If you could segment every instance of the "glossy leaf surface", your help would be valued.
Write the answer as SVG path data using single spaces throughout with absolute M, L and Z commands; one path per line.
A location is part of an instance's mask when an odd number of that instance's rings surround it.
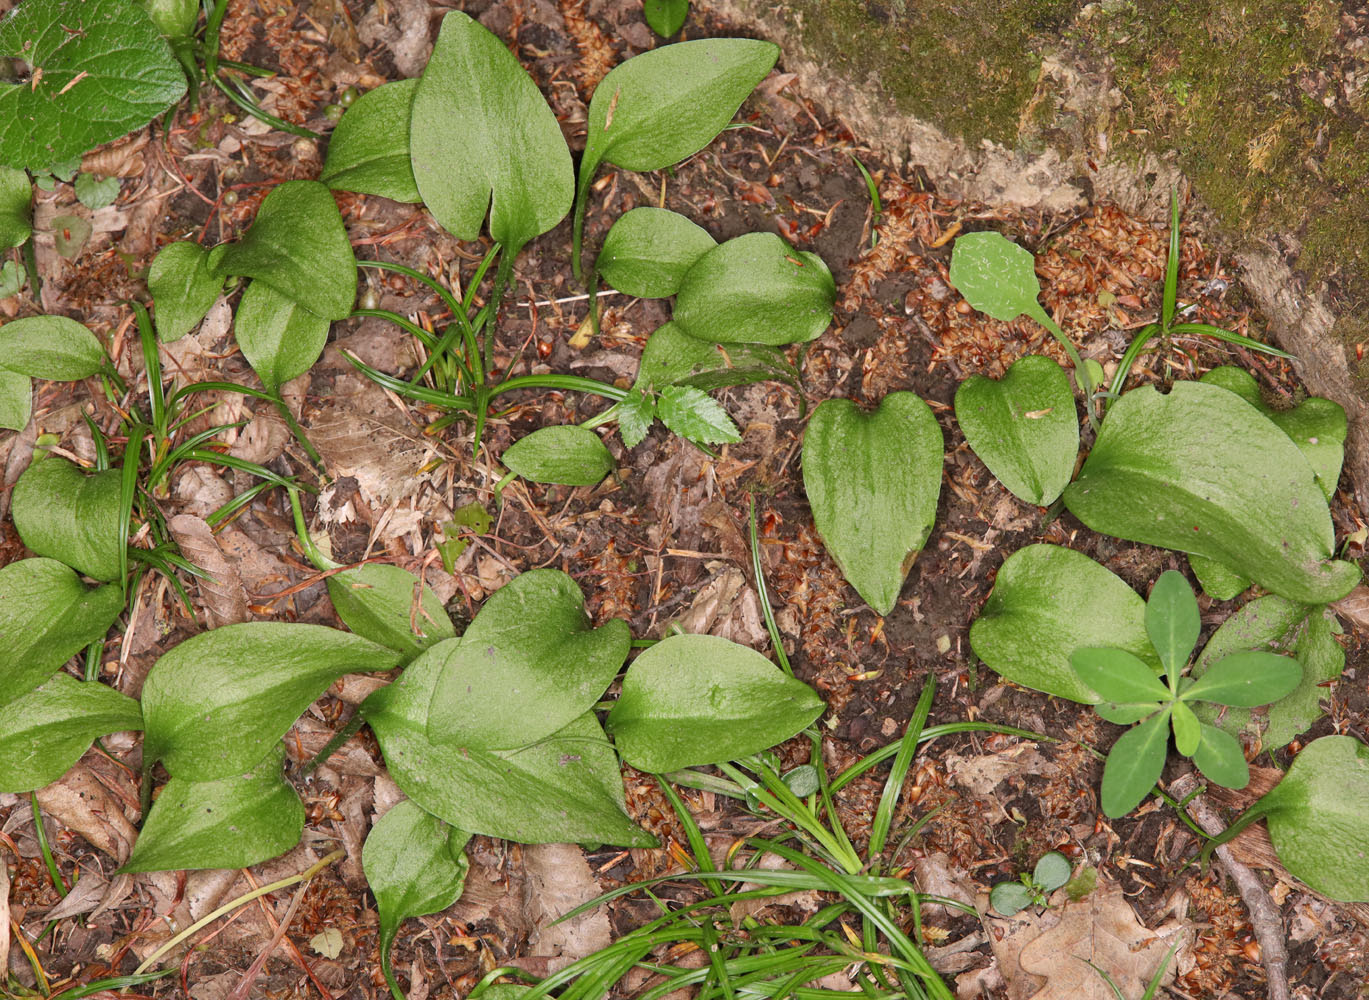
M 949 274 L 949 281 L 975 309 L 1001 321 L 1010 321 L 1024 314 L 1033 316 L 1044 312 L 1037 299 L 1041 289 L 1034 270 L 1035 259 L 1031 253 L 996 232 L 986 231 L 967 234 L 956 239 Z
M 327 577 L 327 586 L 330 598 L 339 617 L 354 634 L 398 652 L 404 660 L 410 659 L 440 640 L 455 637 L 455 630 L 441 602 L 429 587 L 411 573 L 399 567 L 385 564 L 367 564 Z
M 656 414 L 669 429 L 687 440 L 704 444 L 735 443 L 741 441 L 741 435 L 735 424 L 722 406 L 704 391 L 693 386 L 671 385 L 662 389 L 656 405 Z
M 138 702 L 101 683 L 77 681 L 65 673 L 57 673 L 32 691 L 0 707 L 0 792 L 20 793 L 43 787 L 60 778 L 90 747 L 94 739 L 114 732 L 142 729 L 142 716 Z
M 1163 710 L 1124 733 L 1111 750 L 1105 763 L 1100 799 L 1102 810 L 1111 819 L 1125 815 L 1141 803 L 1152 790 L 1162 773 L 1167 751 L 1170 727 L 1170 710 Z
M 669 322 L 653 331 L 643 350 L 636 385 L 660 390 L 669 385 L 686 385 L 707 391 L 768 380 L 782 381 L 797 388 L 800 384 L 799 373 L 778 348 L 756 344 L 731 343 L 726 345 L 707 342 L 688 335 L 675 323 Z
M 346 112 L 332 133 L 320 180 L 333 189 L 374 195 L 405 203 L 421 202 L 411 163 L 410 148 L 410 119 L 417 79 L 403 79 L 384 84 L 360 96 Z
M 501 460 L 508 468 L 532 482 L 582 486 L 596 485 L 614 469 L 614 461 L 601 439 L 592 430 L 576 425 L 553 425 L 541 428 L 521 438 L 504 451 Z
M 90 330 L 76 321 L 60 315 L 42 315 L 11 321 L 0 328 L 0 367 L 38 378 L 62 381 L 73 381 L 89 377 L 99 370 L 105 359 L 104 350 Z
M 16 528 L 25 545 L 36 554 L 58 560 L 94 579 L 108 582 L 116 579 L 120 574 L 119 528 L 120 474 L 113 470 L 88 474 L 64 458 L 51 456 L 35 462 L 20 476 L 14 488 L 11 513 Z
M 284 383 L 308 370 L 323 352 L 331 321 L 318 315 L 259 279 L 254 279 L 248 285 L 239 304 L 234 320 L 235 338 L 244 356 L 258 376 L 267 391 L 276 394 Z
M 610 286 L 626 294 L 644 298 L 660 298 L 673 295 L 678 291 L 686 273 L 701 256 L 717 245 L 712 236 L 684 216 L 672 211 L 650 207 L 639 207 L 629 211 L 617 219 L 605 238 L 595 267 Z
M 158 337 L 165 342 L 173 342 L 186 334 L 201 322 L 223 289 L 223 279 L 209 271 L 209 251 L 192 241 L 179 241 L 166 245 L 155 257 L 148 274 L 148 287 L 154 299 L 154 317 Z

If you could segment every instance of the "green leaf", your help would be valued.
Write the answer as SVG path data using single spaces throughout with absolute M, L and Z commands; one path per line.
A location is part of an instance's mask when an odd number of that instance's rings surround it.
M 1037 298 L 1041 290 L 1034 271 L 1035 259 L 1031 253 L 996 232 L 985 231 L 967 234 L 956 239 L 949 274 L 949 281 L 975 309 L 1001 321 L 1010 321 L 1024 314 L 1033 316 L 1043 311 Z
M 792 737 L 822 714 L 825 704 L 811 688 L 782 672 L 760 653 L 714 635 L 669 635 L 639 655 L 624 676 L 621 694 L 604 724 L 626 762 L 643 771 L 662 773 L 688 767 L 722 763 L 759 752 Z
M 139 703 L 101 683 L 77 681 L 65 673 L 57 673 L 37 688 L 0 708 L 0 792 L 21 793 L 41 788 L 60 778 L 89 748 L 94 739 L 115 732 L 142 729 L 142 718 Z
M 1130 652 L 1159 672 L 1159 664 L 1144 628 L 1145 602 L 1120 578 L 1085 555 L 1053 545 L 1029 545 L 1010 556 L 998 572 L 995 587 L 970 629 L 970 643 L 975 654 L 1004 678 L 1024 686 L 1086 704 L 1094 704 L 1098 697 L 1080 680 L 1069 662 L 1077 648 L 1111 646 Z
M 381 564 L 367 564 L 327 577 L 327 586 L 330 598 L 339 617 L 354 634 L 400 653 L 406 661 L 440 640 L 455 637 L 455 630 L 443 606 L 431 589 L 413 574 L 397 566 Z
M 1197 768 L 1210 780 L 1223 787 L 1236 789 L 1243 788 L 1249 783 L 1249 771 L 1240 743 L 1228 733 L 1209 725 L 1201 724 L 1198 746 L 1191 755 Z
M 1214 599 L 1220 601 L 1227 601 L 1233 599 L 1250 587 L 1251 581 L 1213 560 L 1200 556 L 1188 554 L 1189 564 L 1203 591 Z
M 816 527 L 832 557 L 857 592 L 879 615 L 887 615 L 896 603 L 902 584 L 933 527 L 941 483 L 943 435 L 929 407 L 913 393 L 898 392 L 887 395 L 874 412 L 864 412 L 848 399 L 828 399 L 815 410 L 804 435 L 802 455 L 803 480 Z
M 687 440 L 702 444 L 735 443 L 741 441 L 741 435 L 735 424 L 722 406 L 704 391 L 691 386 L 671 385 L 662 389 L 656 407 L 656 414 L 669 429 Z
M 346 112 L 331 135 L 320 179 L 332 189 L 374 195 L 405 203 L 417 203 L 422 200 L 414 176 L 410 155 L 410 117 L 418 79 L 405 79 L 387 83 L 359 97 Z
M 21 431 L 27 426 L 32 414 L 32 388 L 29 376 L 0 367 L 0 428 Z
M 83 172 L 76 176 L 74 186 L 76 195 L 81 204 L 93 212 L 114 203 L 118 196 L 120 188 L 120 183 L 117 177 L 101 177 Z
M 0 250 L 7 250 L 22 245 L 32 233 L 32 184 L 24 171 L 0 165 Z
M 57 254 L 71 261 L 78 256 L 93 233 L 93 227 L 89 221 L 79 215 L 61 215 L 53 218 L 51 222 L 51 232 Z
M 1182 755 L 1192 757 L 1200 745 L 1200 723 L 1190 707 L 1182 701 L 1177 701 L 1172 704 L 1171 722 L 1177 751 Z
M 119 588 L 111 585 L 88 590 L 71 568 L 53 559 L 32 558 L 19 560 L 0 567 L 0 705 L 4 705 L 33 690 L 74 655 L 93 642 L 104 637 L 125 604 Z
M 230 275 L 255 278 L 320 317 L 333 321 L 350 316 L 356 297 L 356 260 L 330 189 L 317 181 L 293 180 L 279 184 L 263 200 L 252 225 L 238 242 L 220 245 L 209 252 L 208 268 L 221 279 Z
M 1167 752 L 1171 712 L 1167 709 L 1155 714 L 1146 721 L 1124 733 L 1111 750 L 1105 763 L 1101 792 L 1101 805 L 1106 817 L 1117 818 L 1123 816 L 1140 804 L 1149 794 L 1162 774 Z
M 1170 678 L 1177 678 L 1187 664 L 1198 639 L 1201 627 L 1198 604 L 1183 574 L 1170 570 L 1163 572 L 1153 587 L 1146 606 L 1145 621 L 1148 636 Z
M 1333 561 L 1334 533 L 1326 501 L 1306 460 L 1285 434 L 1249 405 L 1227 390 L 1197 382 L 1179 382 L 1164 396 L 1149 386 L 1133 390 L 1114 403 L 1079 477 L 1064 492 L 1066 506 L 1090 529 L 1131 540 L 1197 554 L 1213 559 L 1282 596 L 1309 603 L 1324 603 L 1344 597 L 1359 578 L 1359 570 L 1350 563 Z
M 499 753 L 428 741 L 428 708 L 443 665 L 439 645 L 410 664 L 396 682 L 373 693 L 360 707 L 380 742 L 389 771 L 401 789 L 427 811 L 464 830 L 521 842 L 594 842 L 635 846 L 655 846 L 656 840 L 629 820 L 625 812 L 623 787 L 617 758 L 591 713 L 585 713 L 558 732 L 529 746 Z M 519 711 L 506 697 L 505 710 Z
M 73 381 L 89 377 L 97 373 L 105 360 L 104 350 L 90 330 L 76 321 L 60 315 L 41 315 L 13 321 L 0 328 L 0 367 L 38 378 L 61 381 Z
M 541 428 L 520 439 L 504 451 L 501 460 L 510 470 L 534 482 L 581 486 L 595 486 L 614 469 L 614 461 L 601 439 L 590 429 L 576 425 L 555 425 Z
M 797 389 L 801 387 L 799 374 L 780 349 L 766 345 L 737 343 L 716 344 L 690 336 L 677 324 L 668 322 L 652 332 L 643 350 L 636 385 L 659 391 L 669 385 L 687 385 L 707 391 L 768 380 L 783 381 Z
M 1042 507 L 1051 504 L 1062 492 L 1072 476 L 1079 447 L 1079 426 L 1068 376 L 1053 359 L 1029 355 L 1015 362 L 1000 382 L 976 375 L 962 382 L 955 396 L 955 416 L 972 450 L 1009 491 L 1026 502 Z
M 1149 665 L 1133 654 L 1122 649 L 1109 647 L 1082 647 L 1074 650 L 1070 657 L 1070 664 L 1084 684 L 1093 691 L 1105 702 L 1124 704 L 1145 704 L 1170 701 L 1171 694 L 1167 687 L 1157 678 Z
M 595 630 L 585 612 L 583 595 L 574 580 L 558 570 L 543 569 L 525 572 L 494 593 L 486 602 L 459 642 L 441 642 L 423 657 L 441 666 L 432 703 L 428 734 L 433 742 L 499 750 L 527 745 L 563 728 L 589 709 L 601 697 L 627 657 L 632 637 L 625 622 L 613 618 Z
M 323 352 L 331 321 L 314 313 L 260 279 L 249 282 L 238 307 L 234 321 L 235 337 L 243 355 L 256 372 L 266 390 L 273 394 L 278 393 L 281 385 L 307 371 Z
M 299 842 L 305 819 L 305 809 L 293 787 L 282 776 L 285 748 L 277 742 L 250 771 L 215 780 L 197 782 L 175 776 L 163 787 L 145 821 L 128 862 L 120 870 L 121 874 L 145 871 L 245 868 L 285 853 Z
M 614 406 L 614 412 L 618 420 L 620 433 L 625 447 L 634 448 L 644 440 L 655 419 L 656 407 L 654 396 L 649 392 L 638 389 L 629 390 L 627 397 Z
M 19 478 L 14 488 L 12 500 L 12 517 L 23 543 L 36 554 L 56 559 L 92 578 L 104 582 L 115 580 L 120 576 L 120 507 L 121 475 L 115 470 L 87 474 L 64 458 L 51 456 L 34 462 Z
M 648 25 L 656 34 L 667 38 L 677 33 L 683 25 L 689 10 L 689 0 L 643 0 L 643 14 Z
M 469 867 L 463 848 L 470 835 L 445 824 L 409 799 L 392 806 L 373 826 L 363 846 L 362 863 L 367 882 L 376 899 L 379 918 L 379 950 L 386 979 L 392 979 L 390 952 L 398 929 L 406 919 L 441 912 L 456 902 L 462 894 Z
M 676 297 L 673 322 L 686 334 L 702 340 L 719 343 L 737 342 L 776 345 L 810 341 L 821 335 L 830 326 L 836 287 L 826 264 L 814 253 L 795 251 L 775 234 L 759 232 L 739 236 L 704 253 L 684 276 Z
M 1184 700 L 1203 701 L 1226 706 L 1250 707 L 1268 704 L 1286 696 L 1297 688 L 1302 678 L 1302 668 L 1295 659 L 1267 652 L 1248 651 L 1233 653 L 1219 660 L 1182 694 Z
M 27 275 L 27 271 L 18 267 L 13 259 L 0 262 L 0 299 L 8 298 L 18 293 L 23 286 Z
M 200 323 L 223 289 L 223 279 L 214 275 L 208 268 L 209 251 L 194 242 L 180 241 L 166 245 L 155 257 L 148 274 L 148 287 L 154 299 L 156 328 L 159 338 L 166 343 L 178 340 Z
M 661 298 L 673 295 L 678 291 L 686 273 L 702 255 L 717 245 L 712 236 L 684 216 L 672 211 L 650 207 L 640 207 L 628 211 L 616 221 L 605 238 L 595 267 L 610 286 L 626 294 L 643 298 Z
M 162 35 L 173 41 L 193 37 L 201 5 L 193 0 L 144 0 L 144 4 L 152 20 Z
M 1073 866 L 1062 853 L 1052 851 L 1041 856 L 1034 869 L 1032 879 L 1035 884 L 1048 893 L 1064 885 L 1069 881 Z
M 411 123 L 412 170 L 424 203 L 441 225 L 461 240 L 477 239 L 488 212 L 491 235 L 512 257 L 531 239 L 553 228 L 570 209 L 574 187 L 570 154 L 555 117 L 539 89 L 501 40 L 461 11 L 450 11 L 444 18 L 433 52 L 414 93 Z
M 990 895 L 990 903 L 994 910 L 1004 916 L 1012 916 L 1031 904 L 1033 897 L 1031 891 L 1020 882 L 1002 882 L 993 886 Z
M 0 85 L 0 161 L 14 168 L 44 169 L 140 128 L 180 99 L 186 89 L 185 75 L 142 5 L 134 0 L 90 0 L 74 5 L 66 0 L 26 0 L 0 21 L 0 55 L 24 61 L 32 70 L 32 79 L 20 84 Z
M 400 655 L 365 639 L 318 625 L 277 622 L 253 622 L 227 626 L 189 638 L 161 656 L 149 672 L 141 692 L 146 734 L 144 747 L 145 767 L 159 759 L 174 776 L 199 783 L 249 771 L 291 727 L 299 715 L 341 675 L 390 669 L 399 663 Z

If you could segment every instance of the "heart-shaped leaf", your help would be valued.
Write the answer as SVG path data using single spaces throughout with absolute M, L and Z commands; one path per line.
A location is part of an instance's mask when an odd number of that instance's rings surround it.
M 118 587 L 106 586 L 87 590 L 73 570 L 55 559 L 20 559 L 0 568 L 0 706 L 9 703 L 36 688 L 71 657 L 91 643 L 104 637 L 125 603 Z
M 349 317 L 356 297 L 356 262 L 342 220 L 329 188 L 317 181 L 291 180 L 278 185 L 263 200 L 252 225 L 238 242 L 220 245 L 209 252 L 208 268 L 221 279 L 228 276 L 242 276 L 257 279 L 316 315 L 331 321 Z
M 1141 597 L 1116 575 L 1083 554 L 1052 545 L 1031 545 L 1017 551 L 1005 561 L 998 573 L 995 586 L 969 633 L 973 652 L 1005 679 L 1037 690 L 1091 705 L 1099 699 L 1071 668 L 1071 655 L 1080 647 L 1113 647 L 1129 652 L 1159 672 L 1160 665 L 1144 628 L 1145 604 Z
M 428 708 L 444 664 L 441 643 L 410 664 L 396 682 L 372 694 L 360 708 L 380 742 L 390 773 L 402 790 L 427 811 L 464 830 L 526 843 L 555 842 L 596 842 L 632 846 L 655 846 L 656 840 L 629 820 L 625 812 L 623 787 L 617 757 L 591 713 L 585 713 L 558 732 L 531 745 L 499 753 L 428 741 Z
M 245 358 L 257 373 L 266 391 L 276 394 L 284 383 L 308 370 L 323 352 L 331 321 L 318 315 L 259 279 L 249 282 L 238 307 L 234 321 L 235 338 Z
M 1085 647 L 1074 650 L 1070 657 L 1070 664 L 1083 682 L 1104 701 L 1120 705 L 1150 705 L 1155 709 L 1154 703 L 1170 701 L 1171 693 L 1145 662 L 1125 650 L 1111 647 Z
M 673 295 L 678 291 L 686 273 L 702 255 L 717 245 L 711 235 L 682 215 L 672 211 L 651 207 L 639 207 L 628 211 L 616 221 L 605 238 L 595 268 L 610 286 L 626 294 L 643 298 L 661 298 Z
M 735 443 L 741 441 L 741 435 L 735 424 L 721 405 L 704 391 L 693 386 L 671 385 L 662 389 L 656 405 L 656 414 L 669 429 L 687 440 L 704 444 Z
M 28 239 L 32 232 L 32 184 L 25 172 L 5 166 L 0 166 L 0 251 L 20 246 Z
M 1297 688 L 1302 678 L 1302 668 L 1294 658 L 1260 651 L 1246 651 L 1231 654 L 1218 661 L 1182 693 L 1185 700 L 1208 702 L 1226 706 L 1251 707 L 1272 703 L 1286 696 Z
M 38 378 L 61 381 L 72 381 L 86 378 L 98 372 L 105 360 L 104 350 L 91 332 L 80 323 L 60 315 L 43 315 L 13 321 L 0 328 L 0 367 Z
M 146 735 L 144 747 L 145 767 L 160 759 L 173 776 L 201 783 L 242 773 L 254 767 L 286 733 L 297 718 L 338 676 L 389 669 L 400 663 L 399 654 L 367 640 L 324 626 L 278 622 L 253 622 L 227 626 L 191 637 L 160 657 L 145 680 L 141 696 Z
M 1147 634 L 1170 678 L 1177 677 L 1186 666 L 1196 644 L 1201 628 L 1198 605 L 1190 587 L 1181 573 L 1171 570 L 1162 573 L 1155 583 L 1146 606 L 1145 619 Z
M 1105 763 L 1100 799 L 1103 811 L 1109 818 L 1118 818 L 1125 815 L 1141 803 L 1151 791 L 1161 776 L 1167 754 L 1171 711 L 1166 708 L 1123 734 L 1110 752 Z
M 25 545 L 36 554 L 56 559 L 96 580 L 113 581 L 120 575 L 120 472 L 113 470 L 88 474 L 64 458 L 51 456 L 32 463 L 15 484 L 12 501 L 12 518 Z
M 669 385 L 687 385 L 709 392 L 717 389 L 769 380 L 783 381 L 797 389 L 800 385 L 799 373 L 778 348 L 757 344 L 731 343 L 724 345 L 701 340 L 687 334 L 675 323 L 669 322 L 654 330 L 643 349 L 637 380 L 638 386 L 659 391 Z
M 463 849 L 470 835 L 450 826 L 424 810 L 410 799 L 393 805 L 373 826 L 363 846 L 362 863 L 367 882 L 376 899 L 379 918 L 379 949 L 386 981 L 394 981 L 389 954 L 398 929 L 407 918 L 442 912 L 461 897 L 469 866 Z
M 956 239 L 948 276 L 951 283 L 975 309 L 1001 321 L 1010 321 L 1022 315 L 1038 318 L 1046 315 L 1038 300 L 1040 286 L 1035 274 L 1035 259 L 1031 253 L 996 232 L 985 231 L 967 234 Z
M 492 750 L 525 746 L 565 727 L 587 710 L 601 697 L 627 657 L 632 637 L 625 622 L 614 618 L 595 630 L 585 612 L 583 595 L 574 580 L 558 570 L 543 569 L 525 572 L 491 595 L 459 642 L 448 641 L 437 645 L 423 657 L 440 665 L 441 672 L 432 703 L 428 735 L 435 742 Z
M 154 299 L 156 328 L 159 338 L 165 342 L 173 342 L 186 334 L 201 322 L 223 289 L 223 279 L 212 273 L 208 267 L 209 251 L 192 241 L 179 241 L 166 245 L 155 257 L 148 274 L 148 288 Z
M 814 253 L 795 251 L 775 234 L 759 232 L 739 236 L 705 252 L 684 275 L 676 299 L 673 321 L 684 333 L 702 340 L 719 343 L 737 342 L 776 345 L 810 341 L 821 335 L 831 323 L 836 287 L 826 264 Z
M 1241 744 L 1231 735 L 1210 725 L 1201 724 L 1198 746 L 1191 755 L 1200 772 L 1211 781 L 1223 787 L 1237 789 L 1246 787 L 1249 782 L 1249 770 Z
M 29 376 L 0 367 L 0 429 L 23 430 L 27 425 L 32 415 L 32 388 Z
M 502 41 L 463 12 L 453 10 L 445 16 L 431 56 L 414 94 L 411 122 L 412 170 L 423 201 L 440 224 L 461 240 L 477 239 L 488 212 L 491 234 L 511 259 L 529 240 L 553 228 L 569 211 L 575 187 L 569 151 L 555 117 L 539 89 Z
M 405 79 L 387 83 L 360 96 L 346 112 L 332 133 L 320 180 L 333 189 L 374 195 L 405 203 L 416 203 L 422 201 L 414 176 L 410 152 L 410 119 L 417 79 Z
M 1073 866 L 1064 855 L 1055 851 L 1043 854 L 1034 867 L 1032 879 L 1044 892 L 1051 892 L 1064 885 L 1069 881 Z
M 803 437 L 802 461 L 804 485 L 817 529 L 829 553 L 857 592 L 878 614 L 886 615 L 893 609 L 911 564 L 932 530 L 941 483 L 943 435 L 928 405 L 912 393 L 898 392 L 887 395 L 874 412 L 864 412 L 848 399 L 827 399 L 814 412 Z
M 725 639 L 708 635 L 673 635 L 648 648 L 630 666 L 623 680 L 622 692 L 606 720 L 606 728 L 626 762 L 643 771 L 662 773 L 687 767 L 725 762 L 759 752 L 792 737 L 821 714 L 825 704 L 810 687 L 783 673 L 761 654 Z
M 43 787 L 60 778 L 89 748 L 94 739 L 115 732 L 142 729 L 142 715 L 138 702 L 101 683 L 77 681 L 65 673 L 57 673 L 32 691 L 0 707 L 0 792 L 21 793 Z
M 25 0 L 0 21 L 0 56 L 25 62 L 32 68 L 31 79 L 21 84 L 0 84 L 0 160 L 12 167 L 39 170 L 79 157 L 86 151 L 138 129 L 180 99 L 186 90 L 186 77 L 142 4 L 128 0 L 90 0 L 74 5 L 64 0 Z
M 670 37 L 679 31 L 687 17 L 689 9 L 689 0 L 643 0 L 643 15 L 649 27 L 661 37 Z
M 1333 560 L 1334 534 L 1326 501 L 1306 460 L 1287 435 L 1236 395 L 1219 387 L 1196 382 L 1180 382 L 1165 396 L 1147 386 L 1133 390 L 1114 403 L 1079 477 L 1064 491 L 1066 506 L 1094 531 L 1210 557 L 1280 595 L 1309 603 L 1326 603 L 1346 595 L 1361 575 L 1353 564 Z
M 306 814 L 296 790 L 282 777 L 285 749 L 278 743 L 248 772 L 210 781 L 192 781 L 174 776 L 161 790 L 144 823 L 129 860 L 120 871 L 126 873 L 146 871 L 244 868 L 283 854 L 299 842 Z
M 339 617 L 353 633 L 400 653 L 403 660 L 410 659 L 440 640 L 454 637 L 456 633 L 442 603 L 426 584 L 422 584 L 415 575 L 397 566 L 381 564 L 366 564 L 328 577 L 327 586 L 330 598 Z
M 595 486 L 614 469 L 614 461 L 601 439 L 590 429 L 576 425 L 554 425 L 542 428 L 520 439 L 503 452 L 501 460 L 509 469 L 533 482 L 581 486 Z
M 1008 490 L 1023 501 L 1040 506 L 1049 505 L 1060 495 L 1072 476 L 1079 447 L 1079 426 L 1068 376 L 1053 359 L 1030 355 L 1016 361 L 1000 382 L 976 375 L 962 382 L 955 396 L 955 416 L 971 448 Z

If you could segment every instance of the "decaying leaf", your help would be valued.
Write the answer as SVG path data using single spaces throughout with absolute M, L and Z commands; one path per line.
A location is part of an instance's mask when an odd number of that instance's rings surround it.
M 125 815 L 121 805 L 87 767 L 76 765 L 60 779 L 36 792 L 38 802 L 44 816 L 81 835 L 95 847 L 123 863 L 128 859 L 137 832 Z
M 191 514 L 181 514 L 170 519 L 167 525 L 183 556 L 209 575 L 197 578 L 197 586 L 205 607 L 209 628 L 248 621 L 248 612 L 246 594 L 237 568 L 227 560 L 206 521 Z
M 610 925 L 604 908 L 598 908 L 567 921 L 555 923 L 562 915 L 601 892 L 580 847 L 573 844 L 538 844 L 522 846 L 523 867 L 525 871 L 524 906 L 535 928 L 530 939 L 530 954 L 557 958 L 549 966 L 549 971 L 554 971 L 575 960 L 605 948 L 611 943 Z

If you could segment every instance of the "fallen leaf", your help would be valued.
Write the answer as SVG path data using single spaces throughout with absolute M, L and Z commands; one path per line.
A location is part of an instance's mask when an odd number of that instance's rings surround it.
M 190 514 L 180 514 L 169 519 L 167 526 L 183 556 L 208 575 L 196 578 L 196 584 L 205 607 L 209 628 L 216 628 L 248 621 L 247 597 L 237 568 L 227 560 L 207 522 L 201 518 Z
M 529 943 L 529 955 L 555 957 L 560 961 L 548 964 L 555 971 L 575 960 L 606 948 L 612 942 L 608 918 L 603 908 L 598 908 L 569 920 L 553 923 L 567 912 L 600 894 L 601 890 L 591 871 L 581 848 L 573 844 L 531 844 L 522 846 L 523 868 L 527 879 L 524 886 L 524 906 L 534 927 Z
M 963 757 L 953 754 L 945 754 L 941 760 L 954 781 L 962 787 L 980 797 L 989 797 L 998 784 L 1011 776 L 1048 775 L 1058 773 L 1058 769 L 1031 746 L 1023 744 L 995 754 L 988 754 L 975 757 Z
M 113 857 L 121 864 L 128 859 L 137 831 L 126 817 L 118 800 L 98 781 L 90 770 L 78 764 L 57 781 L 35 792 L 43 814 L 70 830 L 77 832 L 96 848 Z
M 315 952 L 329 959 L 336 959 L 342 950 L 344 942 L 343 934 L 337 928 L 329 927 L 310 938 L 309 945 Z

